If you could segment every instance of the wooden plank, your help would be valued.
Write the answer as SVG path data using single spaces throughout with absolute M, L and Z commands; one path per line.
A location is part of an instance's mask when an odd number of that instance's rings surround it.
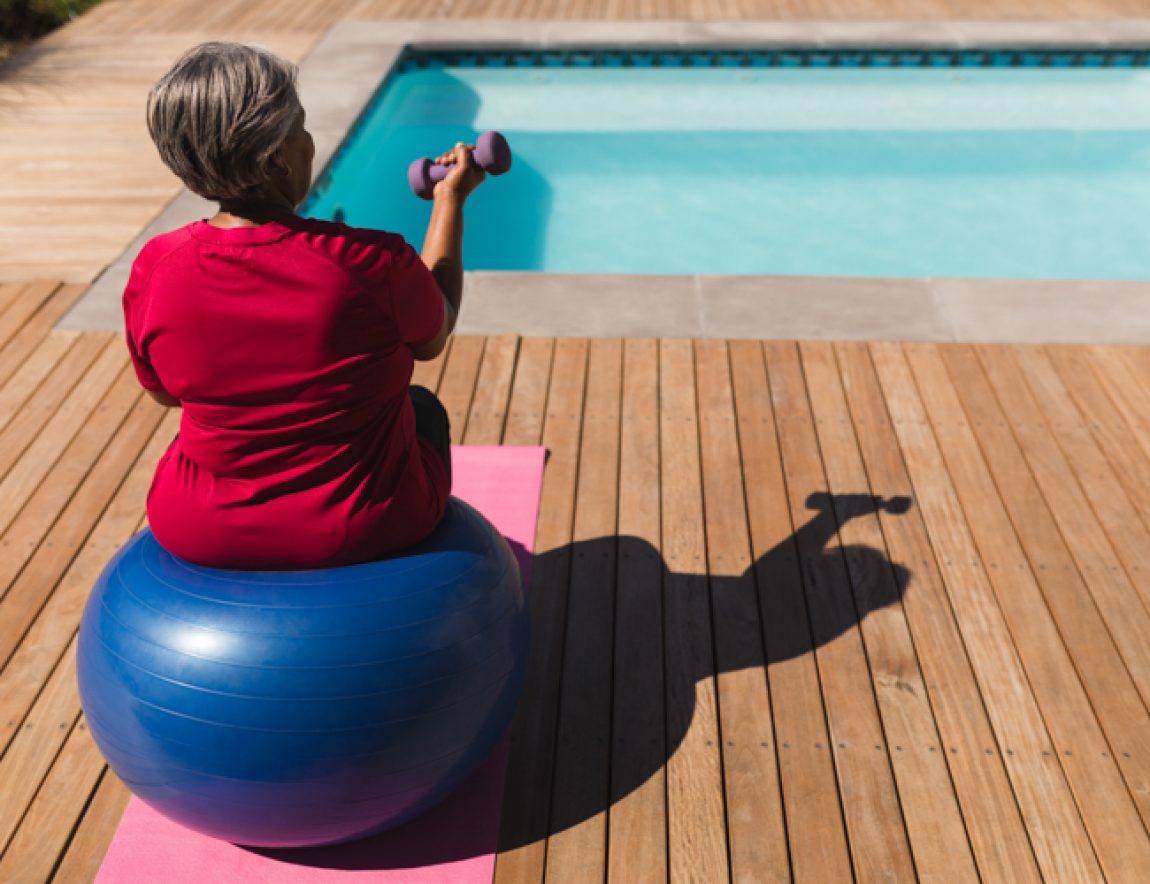
M 666 571 L 664 583 L 664 629 L 667 748 L 667 796 L 669 864 L 670 880 L 725 880 L 729 874 L 709 592 L 707 577 L 697 405 L 692 346 L 690 340 L 660 340 L 660 431 L 662 514 L 661 521 L 662 553 Z
M 78 340 L 82 336 L 77 332 L 58 332 L 47 336 L 14 373 L 0 389 L 0 431 L 6 428 L 29 398 Z
M 852 873 L 846 833 L 831 754 L 822 748 L 830 744 L 804 594 L 763 350 L 759 342 L 737 341 L 730 343 L 734 400 L 738 424 L 745 496 L 759 604 L 763 615 L 769 686 L 792 872 L 796 881 L 851 881 Z
M 126 353 L 114 342 L 103 350 L 82 378 L 74 379 L 74 387 L 47 421 L 43 423 L 33 445 L 28 446 L 7 471 L 0 483 L 0 532 L 7 530 L 13 520 L 78 432 L 124 368 L 127 358 Z
M 1061 720 L 1054 712 L 1045 713 L 1056 741 L 1081 748 L 1083 718 L 1091 722 L 1091 708 L 1111 746 L 1091 731 L 1087 732 L 1100 756 L 1109 759 L 1113 754 L 1133 793 L 1128 796 L 1111 763 L 1065 766 L 1099 856 L 1108 875 L 1150 866 L 1149 845 L 1130 799 L 1134 798 L 1145 821 L 1149 779 L 1145 761 L 1150 750 L 1145 707 L 1094 603 L 1055 527 L 1040 534 L 1044 521 L 1052 520 L 1036 485 L 1040 483 L 1047 499 L 1064 510 L 1070 505 L 1089 511 L 1088 503 L 1072 493 L 1074 472 L 1057 450 L 1013 360 L 1002 358 L 1005 354 L 986 353 L 982 358 L 991 367 L 990 378 L 1006 410 L 1000 412 L 989 389 L 977 390 L 980 380 L 969 363 L 951 371 L 964 371 L 965 382 L 959 386 L 970 415 L 984 439 L 983 452 L 991 466 L 1007 509 L 1013 505 L 1014 522 L 1042 593 L 1090 700 L 1080 699 L 1080 709 Z M 1043 687 L 1040 676 L 1032 676 L 1036 694 L 1044 705 L 1065 706 L 1069 685 Z M 1075 523 L 1076 540 L 1100 528 Z M 1005 436 L 1011 423 L 1024 449 Z M 1137 609 L 1144 610 L 1130 586 L 1127 591 Z M 1013 562 L 1017 571 L 1024 567 L 1021 551 Z M 1027 470 L 1028 463 L 1035 471 L 1037 482 Z M 1024 507 L 1019 499 L 1023 494 L 1029 505 Z
M 447 410 L 451 431 L 451 439 L 454 444 L 461 444 L 466 433 L 468 416 L 476 387 L 478 372 L 487 338 L 476 336 L 455 336 L 450 355 L 445 365 L 438 392 L 438 396 Z
M 153 402 L 143 403 L 134 378 L 121 376 L 121 383 L 114 386 L 90 420 L 80 432 L 7 533 L 18 545 L 0 564 L 5 580 L 0 586 L 0 668 L 6 663 L 19 640 L 46 600 L 58 577 L 63 573 L 157 423 L 159 407 Z M 120 429 L 135 405 L 135 421 Z
M 85 287 L 74 285 L 65 285 L 59 287 L 0 350 L 0 387 L 4 386 L 7 382 L 37 349 L 49 335 L 53 326 L 75 302 Z M 75 333 L 66 336 L 71 339 Z
M 611 788 L 608 839 L 608 879 L 619 884 L 654 884 L 667 880 L 666 739 L 664 723 L 663 568 L 660 552 L 660 484 L 658 400 L 658 344 L 651 339 L 624 341 L 620 444 L 617 573 L 611 756 Z
M 911 498 L 911 508 L 903 514 L 892 513 L 889 507 L 880 510 L 878 515 L 891 559 L 910 569 L 911 577 L 903 602 L 930 703 L 933 710 L 975 859 L 983 879 L 1019 882 L 1039 880 L 1038 869 L 981 697 L 930 543 L 923 517 L 865 343 L 837 344 L 838 365 L 863 461 L 873 489 L 883 489 L 888 499 Z
M 909 498 L 891 497 L 884 487 L 870 482 L 861 456 L 832 344 L 822 342 L 799 345 L 815 426 L 841 545 L 852 589 L 882 726 L 888 743 L 894 746 L 891 762 L 917 876 L 921 878 L 954 881 L 979 879 L 940 738 L 901 599 L 913 579 L 912 562 L 891 559 L 878 515 L 899 516 L 910 506 Z
M 1071 401 L 1047 356 L 1037 348 L 1027 348 L 1014 354 L 1039 405 L 1048 415 L 1067 458 L 1086 479 L 1082 484 L 1134 583 L 1146 600 L 1144 580 L 1150 577 L 1145 564 L 1150 540 L 1127 493 L 1094 443 L 1094 438 Z M 1093 704 L 1113 743 L 1123 748 L 1114 754 L 1145 824 L 1148 820 L 1150 797 L 1150 775 L 1145 766 L 1150 753 L 1144 745 L 1147 735 L 1143 717 L 1135 704 L 1124 710 L 1116 701 L 1135 692 L 1127 676 L 1122 676 L 1115 685 L 1103 680 L 1095 680 L 1090 693 L 1097 696 Z M 1097 666 L 1091 666 L 1093 650 L 1083 647 L 1090 655 L 1081 669 L 1084 679 Z M 1105 673 L 1097 673 L 1098 678 L 1105 679 Z M 1129 603 L 1138 603 L 1132 596 Z
M 39 348 L 22 371 L 7 383 L 0 394 L 0 441 L 0 478 L 5 474 L 71 390 L 77 380 L 90 366 L 102 350 L 109 345 L 111 337 L 97 334 L 85 334 L 76 339 L 61 338 Z
M 94 881 L 112 839 L 117 829 L 131 794 L 115 774 L 106 770 L 71 839 L 51 880 L 63 884 Z
M 1136 16 L 1140 9 L 1135 0 L 1060 0 L 1036 4 L 1035 0 L 897 0 L 875 0 L 861 4 L 813 0 L 743 3 L 728 0 L 601 0 L 594 2 L 543 4 L 536 0 L 459 0 L 449 5 L 431 8 L 410 0 L 349 0 L 345 3 L 333 4 L 291 4 L 285 17 L 275 16 L 276 4 L 252 2 L 239 7 L 232 3 L 221 3 L 223 14 L 212 19 L 220 24 L 269 30 L 322 27 L 332 15 L 361 19 L 456 18 L 491 19 L 595 19 L 618 20 L 651 19 L 728 20 L 757 19 L 850 19 L 862 16 L 879 19 L 917 18 L 932 19 L 975 18 L 991 20 L 1073 18 L 1108 18 Z M 194 4 L 169 0 L 162 7 L 135 2 L 114 3 L 107 0 L 64 29 L 69 34 L 83 35 L 131 32 L 154 33 L 200 27 Z
M 514 374 L 507 417 L 503 427 L 502 445 L 539 445 L 541 440 L 554 348 L 554 338 L 523 338 L 520 343 Z
M 817 514 L 798 529 L 795 535 L 805 587 L 812 634 L 822 688 L 843 809 L 856 876 L 864 880 L 914 878 L 914 869 L 866 658 L 858 627 L 858 616 L 836 534 L 838 527 L 820 456 L 799 356 L 794 343 L 770 342 L 763 344 L 793 522 L 797 524 L 812 508 Z
M 734 880 L 787 881 L 790 877 L 782 798 L 767 685 L 763 634 L 752 562 L 727 344 L 721 341 L 695 342 L 696 373 L 708 567 L 714 624 L 718 701 L 731 873 Z
M 0 760 L 0 781 L 6 785 L 0 796 L 0 852 L 5 850 L 79 716 L 79 706 L 74 676 L 76 649 L 74 638 L 55 667 L 45 687 L 26 717 L 19 731 Z
M 943 355 L 962 401 L 982 443 L 982 449 L 1021 542 L 1052 610 L 1062 625 L 1063 638 L 1073 650 L 1075 630 L 1094 627 L 1080 646 L 1091 649 L 1091 658 L 1110 658 L 1109 676 L 1118 678 L 1123 662 L 1142 692 L 1143 703 L 1150 697 L 1150 615 L 1140 602 L 1074 477 L 1073 469 L 1063 456 L 1013 365 L 1000 366 L 992 350 L 984 359 L 999 369 L 987 377 L 973 349 L 948 348 Z M 1110 683 L 1112 693 L 1117 685 L 1109 679 L 1094 684 Z M 1092 679 L 1083 674 L 1089 693 Z M 1113 655 L 1112 647 L 1116 646 L 1121 656 Z
M 21 821 L 20 825 L 0 858 L 0 881 L 49 881 L 61 853 L 67 844 L 78 819 L 78 812 L 85 808 L 105 768 L 103 760 L 93 741 L 82 715 L 73 728 Z
M 17 298 L 27 285 L 23 282 L 6 282 L 0 282 L 0 315 L 2 315 Z
M 0 531 L 5 531 L 55 463 L 121 372 L 128 357 L 114 342 L 102 352 L 40 430 L 35 444 L 26 448 L 21 457 L 8 470 L 0 485 Z
M 548 880 L 602 880 L 606 877 L 607 818 L 610 790 L 611 705 L 619 454 L 622 347 L 620 339 L 596 339 L 591 342 L 579 458 L 579 476 L 576 490 L 571 570 L 568 594 L 550 828 L 545 875 Z
M 60 286 L 60 282 L 37 281 L 26 284 L 22 287 L 0 315 L 0 347 L 7 345 L 20 331 L 32 316 L 47 302 Z
M 1114 552 L 1121 561 L 1134 588 L 1140 593 L 1143 604 L 1150 606 L 1150 527 L 1142 519 L 1141 509 L 1150 511 L 1150 506 L 1139 507 L 1131 498 L 1098 446 L 1044 350 L 1036 347 L 1014 348 L 1010 355 L 1022 373 L 1039 409 L 1045 414 L 1051 436 L 1079 477 L 1079 484 L 1109 539 Z M 1006 350 L 980 355 L 988 365 L 992 359 L 999 360 L 1001 372 L 1009 372 L 1011 368 Z
M 1000 563 L 1005 551 L 993 548 L 980 559 L 980 545 L 1017 543 L 936 348 L 924 345 L 873 344 L 872 354 L 921 510 L 996 736 L 1042 875 L 1052 879 L 1099 880 L 1102 876 L 1029 682 L 1038 673 L 1034 667 L 1023 668 L 1014 645 L 1020 631 L 1042 630 L 1054 648 L 1027 647 L 1036 653 L 1062 651 L 1057 632 L 1044 614 L 1041 596 L 1027 578 L 1028 569 L 1004 569 Z M 998 605 L 1012 611 L 1011 604 L 1029 589 L 1035 599 L 1022 623 L 1011 620 L 1015 639 Z M 1073 676 L 1065 691 L 1075 691 Z
M 0 423 L 6 424 L 0 435 L 0 478 L 4 477 L 21 458 L 43 428 L 55 415 L 63 402 L 76 393 L 77 380 L 90 370 L 100 357 L 108 359 L 112 344 L 111 336 L 97 334 L 82 336 L 62 357 L 28 400 L 16 411 L 10 415 L 0 415 Z
M 1143 502 L 1144 512 L 1150 497 L 1150 459 L 1145 440 L 1140 444 L 1139 439 L 1144 433 L 1137 436 L 1123 418 L 1082 349 L 1067 347 L 1049 347 L 1048 352 L 1062 381 L 1080 412 L 1086 419 L 1091 430 L 1114 470 L 1133 498 Z M 1144 385 L 1146 375 L 1142 375 Z
M 12 582 L 28 562 L 85 477 L 91 464 L 98 456 L 116 429 L 117 410 L 124 405 L 118 399 L 113 403 L 102 404 L 93 419 L 73 441 L 56 468 L 52 470 L 14 521 L 0 537 L 0 599 L 8 592 Z M 69 549 L 72 540 L 60 538 L 61 549 Z M 131 391 L 140 396 L 138 387 Z
M 1129 427 L 1132 434 L 1148 457 L 1150 457 L 1150 389 L 1144 380 L 1150 371 L 1150 359 L 1140 359 L 1149 348 L 1139 348 L 1104 346 L 1086 347 L 1092 365 L 1111 399 Z M 1150 526 L 1150 514 L 1143 516 Z M 1150 510 L 1150 506 L 1144 506 L 1143 512 Z
M 564 338 L 556 342 L 542 443 L 551 451 L 544 478 L 531 585 L 529 592 L 532 622 L 532 649 L 524 689 L 511 730 L 511 743 L 495 872 L 495 882 L 538 882 L 543 880 L 549 827 L 557 713 L 573 523 L 573 518 L 588 348 L 586 339 Z
M 90 589 L 110 557 L 135 531 L 144 509 L 144 503 L 157 461 L 171 442 L 178 420 L 178 411 L 172 411 L 167 414 L 130 470 L 76 557 L 66 571 L 6 666 L 0 673 L 0 723 L 6 742 L 14 742 L 21 733 L 21 724 L 75 633 Z
M 464 440 L 467 445 L 496 445 L 500 441 L 508 411 L 509 398 L 514 375 L 519 343 L 519 337 L 512 335 L 487 338 L 478 374 L 474 395 L 467 421 Z

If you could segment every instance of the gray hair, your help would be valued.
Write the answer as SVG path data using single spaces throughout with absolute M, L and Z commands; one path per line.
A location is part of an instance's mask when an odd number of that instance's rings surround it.
M 189 51 L 155 84 L 148 96 L 147 121 L 149 132 L 164 163 L 196 194 L 217 201 L 246 197 L 258 192 L 271 178 L 270 158 L 285 141 L 298 114 L 302 111 L 296 87 L 297 67 L 264 49 L 237 43 L 207 42 Z

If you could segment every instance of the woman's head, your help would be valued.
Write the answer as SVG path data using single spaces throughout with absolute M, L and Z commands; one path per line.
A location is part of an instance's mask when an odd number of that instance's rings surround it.
M 304 197 L 310 177 L 311 141 L 303 127 L 303 110 L 296 90 L 296 67 L 264 49 L 233 43 L 212 42 L 200 45 L 184 55 L 153 87 L 148 97 L 147 116 L 148 129 L 164 163 L 194 192 L 206 198 L 222 202 L 288 197 L 294 204 Z M 306 163 L 308 169 L 292 168 L 292 164 Z

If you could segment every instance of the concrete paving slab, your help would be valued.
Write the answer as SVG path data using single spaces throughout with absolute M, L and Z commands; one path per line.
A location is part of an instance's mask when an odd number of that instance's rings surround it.
M 1150 282 L 995 280 L 935 280 L 930 283 L 939 312 L 959 341 L 1038 343 L 1150 343 Z
M 1105 44 L 1117 46 L 1142 47 L 1150 47 L 1150 19 L 1107 19 L 1090 22 L 1089 27 Z
M 759 46 L 766 48 L 781 46 L 819 46 L 818 22 L 785 20 L 781 21 L 705 21 L 687 22 L 683 29 L 683 43 L 707 46 Z
M 736 338 L 947 341 L 952 338 L 950 328 L 934 305 L 930 285 L 924 280 L 907 279 L 740 276 L 699 276 L 703 330 L 705 337 Z
M 568 21 L 549 23 L 544 34 L 544 42 L 548 45 L 571 45 L 591 47 L 650 46 L 676 46 L 682 44 L 690 27 L 689 23 L 680 21 L 616 22 Z
M 376 91 L 379 85 L 398 59 L 404 48 L 403 43 L 376 43 L 369 45 L 353 45 L 343 48 L 336 59 L 320 60 L 310 57 L 300 66 L 299 86 L 301 101 L 309 110 L 309 120 L 318 114 L 333 112 L 339 113 L 350 107 L 354 118 Z
M 847 22 L 831 21 L 818 24 L 817 31 L 821 44 L 825 46 L 873 46 L 939 48 L 949 48 L 955 46 L 956 38 L 948 22 L 936 20 L 895 20 L 877 21 Z
M 506 47 L 516 47 L 526 45 L 538 45 L 544 43 L 548 23 L 544 21 L 458 20 L 425 20 L 412 23 L 414 29 L 409 43 L 423 48 L 464 44 L 473 45 L 480 43 Z
M 949 21 L 948 27 L 962 47 L 1014 47 L 1101 46 L 1105 42 L 1102 32 L 1095 27 L 1095 22 L 1084 20 L 1012 21 L 970 21 Z
M 399 19 L 382 21 L 377 19 L 367 20 L 350 17 L 335 22 L 322 35 L 305 62 L 313 58 L 319 61 L 331 55 L 338 56 L 347 46 L 394 43 L 405 44 L 411 42 L 425 21 Z
M 468 275 L 458 331 L 465 334 L 505 334 L 616 337 L 627 336 L 696 337 L 702 334 L 697 290 L 693 277 L 476 272 Z

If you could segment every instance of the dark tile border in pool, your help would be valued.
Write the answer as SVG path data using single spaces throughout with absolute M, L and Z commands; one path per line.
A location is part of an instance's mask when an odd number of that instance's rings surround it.
M 842 278 L 749 276 L 642 276 L 475 272 L 467 274 L 467 295 L 459 327 L 460 333 L 593 336 L 721 337 L 1006 342 L 1150 343 L 1150 282 Z M 846 49 L 854 47 L 901 49 L 1150 49 L 1150 19 L 1021 22 L 900 20 L 853 22 L 663 22 L 339 21 L 327 31 L 301 65 L 300 89 L 317 147 L 315 170 L 319 178 L 405 49 L 588 49 L 637 48 Z M 134 256 L 151 236 L 208 215 L 215 207 L 183 190 L 96 281 L 58 326 L 71 329 L 120 328 L 120 297 Z

